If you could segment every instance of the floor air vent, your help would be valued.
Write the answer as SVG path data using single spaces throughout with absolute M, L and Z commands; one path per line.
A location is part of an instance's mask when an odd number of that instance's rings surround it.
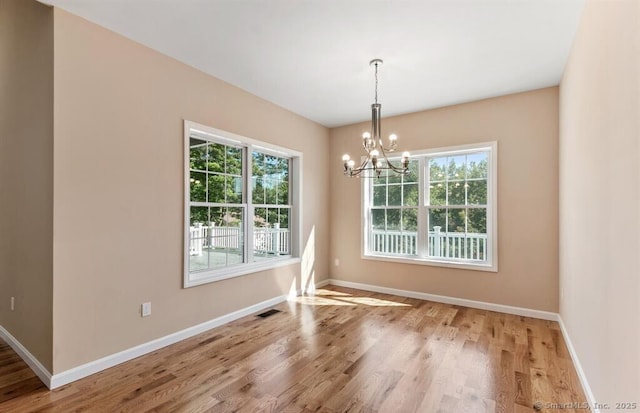
M 257 315 L 257 317 L 265 318 L 273 315 L 277 313 L 282 312 L 280 310 L 272 309 L 270 310 L 269 310 Z

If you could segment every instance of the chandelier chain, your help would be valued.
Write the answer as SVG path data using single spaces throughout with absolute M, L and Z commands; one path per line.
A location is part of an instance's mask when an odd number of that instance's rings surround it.
M 378 62 L 376 62 L 375 65 L 375 102 L 377 105 L 378 101 Z

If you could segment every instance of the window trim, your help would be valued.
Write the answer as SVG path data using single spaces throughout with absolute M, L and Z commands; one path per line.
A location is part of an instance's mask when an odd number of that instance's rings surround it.
M 465 262 L 447 259 L 436 259 L 420 255 L 415 257 L 407 256 L 395 256 L 373 253 L 369 252 L 369 236 L 371 223 L 369 221 L 368 211 L 370 207 L 370 199 L 372 195 L 370 179 L 362 179 L 361 192 L 361 255 L 362 259 L 410 264 L 462 269 L 479 271 L 498 272 L 498 147 L 498 141 L 484 142 L 446 147 L 441 147 L 415 151 L 412 152 L 412 157 L 432 157 L 485 150 L 489 151 L 489 167 L 487 185 L 487 234 L 490 239 L 487 248 L 488 262 Z M 418 251 L 427 251 L 427 241 L 424 235 L 428 232 L 427 219 L 425 213 L 428 209 L 425 191 L 426 179 L 425 175 L 426 167 L 419 167 L 419 173 L 418 238 Z
M 289 265 L 301 263 L 302 239 L 302 213 L 303 209 L 302 200 L 302 153 L 298 151 L 232 133 L 184 119 L 183 137 L 184 148 L 183 161 L 184 188 L 183 195 L 183 288 L 187 288 Z M 291 205 L 289 221 L 291 227 L 291 255 L 255 262 L 243 263 L 223 268 L 190 273 L 189 269 L 190 223 L 190 177 L 189 173 L 190 157 L 190 140 L 192 132 L 212 137 L 219 142 L 245 148 L 249 152 L 255 149 L 261 152 L 275 156 L 286 157 L 290 159 L 290 180 L 289 193 Z M 248 219 L 254 208 L 250 198 L 252 188 L 248 188 L 243 195 L 247 199 L 241 204 L 245 209 L 245 217 L 246 235 L 253 230 L 253 220 Z M 250 186 L 249 167 L 249 162 L 243 162 L 243 187 Z M 251 247 L 248 240 L 245 244 L 245 250 Z M 247 158 L 251 157 L 250 152 Z

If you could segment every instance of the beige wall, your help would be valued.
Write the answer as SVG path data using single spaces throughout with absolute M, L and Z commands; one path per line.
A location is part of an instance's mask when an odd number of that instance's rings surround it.
M 53 21 L 51 8 L 30 0 L 0 0 L 0 324 L 18 340 L 50 371 L 52 364 L 52 265 L 53 133 Z M 15 311 L 10 311 L 10 299 L 15 296 Z
M 313 260 L 308 273 L 314 273 L 317 281 L 327 277 L 329 227 L 328 214 L 329 185 L 327 176 L 329 141 L 327 129 L 165 56 L 61 10 L 55 9 L 55 93 L 54 296 L 54 373 L 62 371 L 288 292 L 293 282 L 300 284 L 300 265 L 294 265 L 187 289 L 182 289 L 183 246 L 183 118 L 303 152 L 304 249 Z M 152 317 L 141 318 L 138 312 L 141 302 L 152 301 Z
M 597 1 L 589 0 L 586 6 L 560 88 L 560 273 L 561 299 L 560 312 L 597 401 L 601 403 L 640 402 L 640 183 L 640 4 L 637 0 Z
M 361 259 L 361 181 L 341 175 L 341 157 L 343 153 L 357 154 L 361 152 L 361 133 L 369 127 L 368 122 L 331 130 L 331 182 L 332 200 L 331 277 L 348 281 L 548 311 L 558 310 L 558 88 L 549 88 L 501 97 L 450 107 L 383 119 L 383 131 L 398 133 L 400 149 L 409 151 L 498 140 L 498 231 L 499 273 L 365 260 Z M 340 265 L 334 266 L 334 259 L 339 259 Z

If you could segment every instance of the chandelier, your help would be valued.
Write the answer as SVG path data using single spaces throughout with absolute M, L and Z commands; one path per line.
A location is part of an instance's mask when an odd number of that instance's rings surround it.
M 403 152 L 399 163 L 394 164 L 388 159 L 387 154 L 394 152 L 397 148 L 397 134 L 392 134 L 388 136 L 389 145 L 385 147 L 380 135 L 381 131 L 381 105 L 378 101 L 378 68 L 384 62 L 380 59 L 374 59 L 370 61 L 370 66 L 374 66 L 375 74 L 375 101 L 371 106 L 372 116 L 370 132 L 364 132 L 362 136 L 362 143 L 363 147 L 366 152 L 366 158 L 356 167 L 355 161 L 347 154 L 343 155 L 342 159 L 344 164 L 344 174 L 351 177 L 379 177 L 383 171 L 388 171 L 399 174 L 406 174 L 408 170 L 410 152 Z

